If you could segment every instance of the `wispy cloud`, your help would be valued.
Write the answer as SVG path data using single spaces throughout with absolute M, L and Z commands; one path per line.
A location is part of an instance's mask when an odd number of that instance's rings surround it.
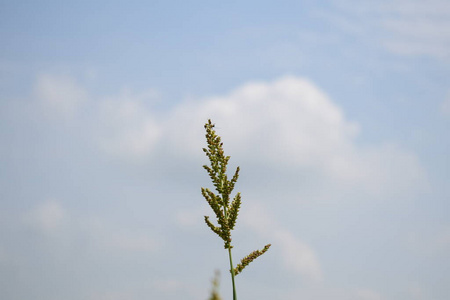
M 396 53 L 408 55 L 427 55 L 443 59 L 450 59 L 450 6 L 448 1 L 435 0 L 426 2 L 420 1 L 395 1 L 383 6 L 385 15 L 381 23 L 383 27 L 389 34 L 385 42 L 385 46 L 390 50 Z
M 73 120 L 93 129 L 89 131 L 93 145 L 101 154 L 135 165 L 135 161 L 144 161 L 139 166 L 146 168 L 154 162 L 171 160 L 201 163 L 204 154 L 199 149 L 204 143 L 204 122 L 210 117 L 216 124 L 220 135 L 224 137 L 226 151 L 232 156 L 235 162 L 250 162 L 275 170 L 287 170 L 296 176 L 307 170 L 319 175 L 311 185 L 333 193 L 333 197 L 350 192 L 358 198 L 366 198 L 365 195 L 385 196 L 391 194 L 397 196 L 415 192 L 423 188 L 426 176 L 416 155 L 398 145 L 381 143 L 362 146 L 356 140 L 363 132 L 357 123 L 348 119 L 341 108 L 322 90 L 308 79 L 286 75 L 270 82 L 258 81 L 248 82 L 222 95 L 186 100 L 165 111 L 160 111 L 150 104 L 139 93 L 126 92 L 126 96 L 120 95 L 96 98 L 90 95 L 92 105 L 88 115 L 79 110 Z M 268 199 L 262 198 L 260 208 L 249 200 L 250 212 L 241 216 L 245 222 L 247 230 L 255 232 L 277 246 L 276 256 L 281 269 L 291 274 L 300 275 L 312 282 L 323 282 L 324 274 L 319 256 L 312 245 L 304 242 L 293 229 L 287 229 L 281 220 L 277 220 L 264 205 Z M 102 221 L 84 222 L 69 218 L 70 214 L 60 206 L 50 206 L 33 211 L 34 221 L 43 228 L 56 228 L 61 220 L 71 219 L 72 233 L 85 238 L 95 254 L 107 248 L 109 254 L 129 257 L 141 253 L 157 253 L 162 242 L 145 232 L 116 227 Z M 200 210 L 178 211 L 174 217 L 181 226 L 197 226 L 192 214 L 202 214 Z M 283 191 L 284 196 L 297 193 L 298 186 L 286 184 Z M 364 299 L 378 299 L 363 294 Z M 281 203 L 286 200 L 282 198 L 277 200 Z
M 422 287 L 417 284 L 413 284 L 408 288 L 408 292 L 411 298 L 414 299 L 418 299 L 418 300 L 422 299 L 426 299 L 424 296 L 424 292 L 422 288 Z
M 357 138 L 361 131 L 357 123 L 347 119 L 341 108 L 310 80 L 303 78 L 288 76 L 269 82 L 249 82 L 223 95 L 183 101 L 172 109 L 164 112 L 156 109 L 151 105 L 156 97 L 154 91 L 138 94 L 128 92 L 121 95 L 103 98 L 98 101 L 99 105 L 92 104 L 93 110 L 88 119 L 84 118 L 79 120 L 80 124 L 87 123 L 94 142 L 105 154 L 132 162 L 148 159 L 175 158 L 183 152 L 183 159 L 200 161 L 202 154 L 198 147 L 204 143 L 202 128 L 205 121 L 210 118 L 216 123 L 221 134 L 227 137 L 226 147 L 238 160 L 267 165 L 277 168 L 311 169 L 332 181 L 341 185 L 378 193 L 401 191 L 426 187 L 426 176 L 416 156 L 395 144 L 375 144 L 362 147 L 358 145 Z M 71 90 L 67 89 L 67 98 L 77 100 L 82 87 Z M 57 90 L 59 81 L 44 79 L 48 90 Z M 43 80 L 39 77 L 38 85 Z
M 83 103 L 87 100 L 88 96 L 86 90 L 75 81 L 72 77 L 64 76 L 58 76 L 51 74 L 40 74 L 36 81 L 34 90 L 35 94 L 42 104 L 48 115 L 61 118 L 73 118 L 80 108 Z
M 380 294 L 372 290 L 368 289 L 358 289 L 355 293 L 356 299 L 361 300 L 381 300 L 383 299 Z
M 159 243 L 156 240 L 149 237 L 148 234 L 141 233 L 137 233 L 130 231 L 118 230 L 120 231 L 108 234 L 105 234 L 103 237 L 106 248 L 114 248 L 123 250 L 127 252 L 145 252 L 149 253 L 155 251 L 159 247 Z
M 242 219 L 245 225 L 250 228 L 260 236 L 268 240 L 281 250 L 278 254 L 278 260 L 282 262 L 284 268 L 295 273 L 301 274 L 305 278 L 314 282 L 320 282 L 323 278 L 323 274 L 317 253 L 313 249 L 313 248 L 294 235 L 294 233 L 284 228 L 271 216 L 263 205 L 253 203 L 246 213 L 242 215 Z
M 119 96 L 102 99 L 98 108 L 98 121 L 100 122 L 98 133 L 98 142 L 101 148 L 108 154 L 132 160 L 140 160 L 147 157 L 153 152 L 155 147 L 161 136 L 160 124 L 157 123 L 156 114 L 148 108 L 148 102 L 153 103 L 157 95 L 155 91 L 151 90 L 144 93 L 134 94 L 125 90 Z
M 198 145 L 203 144 L 203 136 L 199 129 L 208 117 L 218 124 L 219 132 L 227 137 L 226 146 L 231 153 L 235 153 L 234 159 L 282 168 L 309 168 L 340 184 L 365 189 L 371 191 L 390 191 L 424 187 L 426 181 L 424 173 L 416 156 L 397 145 L 380 144 L 362 147 L 358 145 L 356 139 L 360 131 L 358 124 L 347 119 L 341 109 L 321 90 L 306 78 L 284 77 L 271 82 L 249 82 L 225 95 L 184 102 L 167 115 L 167 121 L 163 126 L 163 135 L 172 149 L 180 149 L 194 157 L 199 157 Z
M 37 207 L 36 207 L 24 215 L 25 222 L 40 232 L 46 234 L 53 234 L 61 231 L 64 224 L 67 220 L 67 214 L 60 203 L 55 200 L 49 200 L 39 204 Z
M 192 299 L 197 299 L 204 298 L 203 291 L 199 289 L 194 286 L 189 284 L 184 281 L 182 281 L 175 279 L 160 279 L 152 282 L 152 288 L 156 290 L 160 293 L 161 297 L 168 298 L 174 297 L 176 295 L 182 294 L 186 297 L 192 297 Z
M 443 101 L 442 101 L 441 105 L 440 110 L 443 115 L 447 117 L 450 117 L 450 92 L 449 92 L 446 99 Z
M 81 237 L 83 239 L 88 242 L 87 244 L 98 250 L 104 251 L 107 248 L 109 253 L 116 251 L 125 254 L 141 252 L 155 252 L 161 245 L 160 241 L 149 236 L 148 232 L 137 231 L 124 228 L 118 228 L 109 222 L 98 218 L 92 219 L 81 216 L 75 216 L 62 206 L 61 202 L 50 200 L 39 203 L 35 208 L 23 214 L 23 219 L 26 224 L 35 230 L 46 235 L 53 236 L 57 239 L 63 238 L 69 244 Z
M 415 0 L 411 1 L 399 0 L 392 1 L 332 1 L 339 9 L 337 15 L 329 15 L 328 20 L 336 25 L 343 31 L 352 34 L 357 34 L 359 38 L 380 44 L 386 50 L 399 55 L 412 56 L 423 55 L 445 60 L 450 59 L 450 20 L 450 6 L 448 1 L 442 0 L 425 1 Z

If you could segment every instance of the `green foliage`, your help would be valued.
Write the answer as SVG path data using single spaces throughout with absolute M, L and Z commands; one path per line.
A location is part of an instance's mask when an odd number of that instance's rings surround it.
M 227 166 L 230 156 L 225 156 L 220 136 L 217 135 L 214 129 L 215 125 L 209 119 L 205 126 L 206 132 L 207 148 L 202 148 L 211 163 L 202 167 L 208 172 L 217 193 L 216 194 L 207 188 L 201 188 L 201 192 L 215 214 L 218 226 L 215 225 L 210 221 L 208 216 L 204 217 L 206 225 L 223 240 L 225 249 L 228 249 L 230 264 L 230 269 L 233 287 L 233 299 L 237 300 L 234 278 L 238 274 L 255 259 L 265 253 L 271 245 L 267 245 L 261 250 L 254 251 L 249 255 L 242 259 L 235 269 L 233 266 L 231 251 L 233 247 L 231 244 L 231 232 L 235 226 L 241 204 L 241 197 L 240 192 L 236 194 L 230 204 L 230 196 L 239 177 L 240 167 L 237 168 L 231 180 L 228 180 L 227 172 Z

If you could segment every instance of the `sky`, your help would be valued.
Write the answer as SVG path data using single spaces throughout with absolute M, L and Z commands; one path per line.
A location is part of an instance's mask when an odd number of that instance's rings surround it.
M 221 271 L 220 292 L 225 300 L 232 298 L 228 258 L 222 242 L 203 222 L 204 215 L 214 217 L 199 188 L 213 186 L 202 165 L 208 162 L 202 150 L 206 144 L 203 125 L 211 119 L 223 141 L 226 155 L 230 155 L 229 172 L 240 166 L 241 172 L 234 191 L 242 194 L 242 206 L 233 235 L 233 257 L 235 262 L 271 242 L 272 248 L 235 278 L 239 299 L 336 300 L 445 300 L 450 293 L 450 136 L 450 2 L 445 0 L 311 1 L 20 1 L 0 1 L 0 272 L 0 299 L 73 300 L 208 299 L 215 270 Z

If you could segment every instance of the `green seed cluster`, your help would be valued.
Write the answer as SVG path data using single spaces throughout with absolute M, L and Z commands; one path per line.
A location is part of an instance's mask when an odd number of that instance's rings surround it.
M 230 156 L 224 156 L 223 145 L 220 136 L 217 135 L 214 129 L 214 126 L 209 119 L 205 126 L 208 147 L 203 149 L 209 159 L 211 166 L 205 165 L 203 167 L 208 173 L 218 194 L 215 193 L 206 188 L 201 189 L 202 194 L 214 212 L 219 226 L 212 224 L 208 216 L 205 216 L 205 222 L 212 231 L 221 237 L 224 242 L 225 249 L 231 248 L 231 232 L 234 228 L 241 204 L 241 197 L 239 192 L 230 204 L 230 195 L 234 188 L 236 182 L 239 176 L 239 168 L 238 166 L 233 177 L 229 181 L 226 173 L 227 166 Z
M 238 264 L 234 270 L 235 275 L 236 275 L 242 272 L 242 270 L 254 260 L 263 254 L 270 248 L 271 244 L 267 244 L 262 250 L 258 250 L 254 251 L 247 256 L 242 259 L 241 261 L 242 262 Z
M 210 221 L 208 216 L 204 217 L 205 222 L 209 228 L 221 238 L 224 242 L 224 248 L 228 249 L 230 260 L 230 271 L 232 275 L 233 287 L 233 299 L 236 299 L 234 281 L 234 276 L 238 274 L 255 259 L 265 253 L 271 245 L 267 245 L 261 250 L 254 251 L 240 261 L 242 262 L 234 268 L 232 263 L 231 248 L 234 248 L 231 244 L 231 231 L 235 226 L 241 203 L 241 196 L 238 192 L 230 204 L 230 195 L 234 188 L 239 175 L 240 168 L 238 166 L 231 180 L 229 181 L 226 173 L 227 166 L 230 156 L 224 156 L 223 145 L 220 136 L 217 135 L 214 129 L 215 125 L 209 119 L 205 126 L 206 132 L 207 148 L 202 148 L 210 162 L 210 166 L 204 165 L 203 167 L 208 173 L 217 192 L 217 194 L 206 188 L 201 188 L 201 193 L 212 209 L 216 216 L 218 227 Z

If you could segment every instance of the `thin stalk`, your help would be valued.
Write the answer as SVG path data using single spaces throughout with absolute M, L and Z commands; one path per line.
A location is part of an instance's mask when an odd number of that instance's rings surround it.
M 235 274 L 232 259 L 231 248 L 228 249 L 229 255 L 230 264 L 231 272 L 232 281 L 233 291 L 233 300 L 237 300 L 236 290 L 235 283 Z

